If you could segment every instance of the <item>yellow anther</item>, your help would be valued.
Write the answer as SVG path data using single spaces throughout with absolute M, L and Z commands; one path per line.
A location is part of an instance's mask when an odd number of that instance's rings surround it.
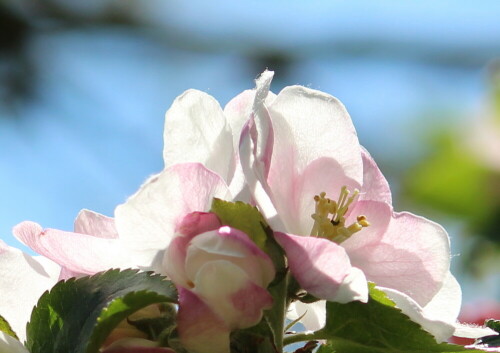
M 318 195 L 314 195 L 315 207 L 315 213 L 310 216 L 315 220 L 310 234 L 313 236 L 322 237 L 333 241 L 337 243 L 341 243 L 370 224 L 364 215 L 358 216 L 356 222 L 346 227 L 345 222 L 345 216 L 350 206 L 356 199 L 359 194 L 359 190 L 355 189 L 352 193 L 348 190 L 346 186 L 343 186 L 337 201 L 332 200 L 329 198 L 325 198 L 326 193 L 322 192 Z

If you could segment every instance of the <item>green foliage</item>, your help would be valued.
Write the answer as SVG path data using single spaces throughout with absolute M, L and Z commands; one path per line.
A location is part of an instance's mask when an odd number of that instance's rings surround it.
M 231 342 L 231 353 L 252 353 L 256 352 L 263 353 L 277 353 L 279 351 L 274 343 L 274 337 L 272 328 L 270 326 L 268 321 L 264 318 L 259 324 L 250 328 L 246 329 L 233 331 L 230 338 Z
M 27 327 L 27 341 L 26 346 L 31 353 L 96 353 L 110 332 L 123 320 L 136 311 L 152 304 L 167 302 L 174 303 L 177 299 L 177 292 L 172 283 L 161 276 L 145 272 L 140 273 L 136 270 L 111 270 L 92 276 L 60 282 L 42 295 L 33 311 Z
M 297 349 L 294 353 L 312 353 L 318 345 L 318 342 L 316 341 L 309 341 L 302 347 Z
M 438 344 L 432 336 L 402 313 L 386 295 L 371 284 L 370 289 L 370 298 L 368 303 L 354 302 L 343 304 L 327 302 L 327 313 L 326 326 L 315 335 L 319 338 L 327 339 L 330 346 L 322 349 L 327 353 L 329 348 L 339 352 L 356 353 L 418 353 L 441 352 L 472 352 L 462 347 L 444 343 Z
M 459 144 L 458 139 L 452 132 L 442 132 L 431 142 L 434 152 L 408 173 L 408 178 L 406 182 L 406 188 L 412 198 L 422 204 L 430 205 L 435 208 L 462 218 L 474 224 L 484 221 L 493 207 L 487 168 L 481 165 L 479 161 Z
M 488 319 L 490 320 L 486 320 L 485 325 L 486 327 L 490 328 L 495 331 L 499 333 L 500 333 L 500 320 L 492 319 Z
M 329 344 L 323 344 L 325 345 L 321 345 L 316 352 L 317 353 L 334 353 L 336 352 L 334 348 Z
M 7 320 L 0 316 L 0 332 L 3 332 L 10 336 L 14 337 L 14 338 L 19 340 L 19 339 L 16 334 L 12 329 L 10 325 L 7 321 Z
M 239 201 L 234 203 L 215 198 L 214 198 L 210 212 L 216 213 L 223 225 L 227 225 L 245 232 L 261 249 L 264 249 L 267 237 L 265 229 L 267 226 L 265 220 L 257 209 L 257 208 L 245 203 Z
M 134 327 L 148 335 L 148 338 L 155 341 L 168 342 L 168 337 L 163 337 L 169 334 L 176 326 L 176 315 L 177 310 L 174 304 L 166 303 L 162 303 L 158 305 L 160 312 L 160 316 L 151 318 L 142 318 L 138 319 L 130 317 L 127 318 L 127 322 Z

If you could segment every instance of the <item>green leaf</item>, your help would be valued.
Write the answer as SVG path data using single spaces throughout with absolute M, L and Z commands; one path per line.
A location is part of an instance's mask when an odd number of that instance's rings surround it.
M 317 353 L 334 353 L 336 352 L 334 348 L 329 344 L 323 344 L 325 345 L 321 345 L 316 352 Z
M 412 321 L 398 309 L 390 299 L 381 291 L 375 288 L 374 284 L 370 284 L 370 297 L 368 303 L 354 302 L 343 304 L 327 302 L 327 315 L 325 328 L 317 332 L 316 337 L 326 339 L 334 350 L 339 352 L 360 353 L 418 353 L 441 352 L 474 352 L 460 346 L 443 343 L 437 343 L 432 335 L 423 330 L 418 324 Z
M 216 214 L 223 224 L 240 230 L 244 232 L 262 249 L 264 249 L 267 237 L 265 229 L 267 225 L 263 217 L 257 209 L 257 208 L 248 204 L 238 201 L 234 203 L 215 198 L 214 198 L 211 209 L 210 211 Z
M 0 316 L 0 332 L 3 332 L 12 337 L 18 340 L 20 340 L 19 339 L 16 334 L 12 329 L 10 325 L 7 321 L 7 320 Z
M 231 346 L 231 353 L 280 353 L 274 343 L 274 338 L 270 327 L 268 321 L 265 319 L 258 324 L 250 328 L 233 331 L 230 336 Z
M 154 275 L 150 272 L 144 272 L 140 273 L 136 270 L 111 270 L 89 277 L 58 282 L 53 288 L 42 295 L 33 311 L 27 327 L 27 341 L 26 346 L 31 353 L 96 353 L 110 332 L 123 320 L 136 311 L 152 304 L 167 302 L 174 303 L 177 299 L 177 292 L 172 283 L 159 275 Z
M 500 320 L 492 319 L 488 319 L 487 321 L 486 319 L 485 326 L 489 328 L 490 328 L 495 331 L 499 333 L 500 333 Z
M 159 304 L 161 314 L 159 317 L 147 318 L 143 318 L 137 319 L 132 317 L 128 317 L 127 320 L 128 324 L 129 324 L 148 335 L 148 339 L 156 341 L 161 341 L 164 335 L 168 333 L 176 327 L 176 316 L 177 308 L 172 304 L 164 303 Z

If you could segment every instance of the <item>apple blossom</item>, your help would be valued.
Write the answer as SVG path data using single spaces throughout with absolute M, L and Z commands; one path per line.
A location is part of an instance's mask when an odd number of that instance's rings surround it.
M 274 230 L 276 238 L 286 251 L 291 271 L 303 288 L 319 298 L 343 302 L 354 300 L 367 301 L 367 279 L 388 290 L 388 294 L 405 298 L 424 309 L 437 297 L 441 305 L 446 301 L 451 313 L 442 322 L 429 328 L 422 319 L 421 324 L 441 340 L 451 336 L 460 305 L 460 288 L 452 278 L 448 282 L 452 285 L 444 285 L 446 280 L 452 277 L 449 271 L 450 259 L 449 238 L 443 228 L 437 224 L 409 213 L 397 213 L 392 210 L 390 189 L 387 182 L 371 157 L 359 144 L 352 122 L 343 105 L 335 98 L 322 92 L 299 86 L 285 87 L 269 104 L 266 99 L 272 77 L 272 72 L 264 72 L 257 81 L 256 99 L 247 101 L 247 106 L 252 106 L 252 116 L 243 131 L 240 146 L 240 155 L 245 175 L 254 199 Z M 414 306 L 404 306 L 403 310 L 411 316 Z M 430 315 L 424 310 L 419 313 Z
M 270 308 L 272 304 L 272 296 L 265 290 L 274 277 L 274 267 L 269 257 L 250 240 L 246 234 L 236 229 L 221 225 L 216 215 L 209 213 L 193 213 L 186 216 L 178 227 L 179 236 L 174 239 L 165 253 L 164 262 L 165 271 L 180 291 L 178 323 L 179 334 L 181 341 L 187 349 L 195 353 L 212 352 L 229 352 L 229 335 L 232 330 L 250 327 L 258 323 L 262 317 L 262 310 Z

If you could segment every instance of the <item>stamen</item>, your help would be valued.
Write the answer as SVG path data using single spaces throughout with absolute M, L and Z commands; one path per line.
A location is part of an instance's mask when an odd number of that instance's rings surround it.
M 325 197 L 327 193 L 323 192 L 314 196 L 315 206 L 315 213 L 310 216 L 315 220 L 311 231 L 311 235 L 328 239 L 340 244 L 354 234 L 369 226 L 370 224 L 364 215 L 359 215 L 354 223 L 348 226 L 345 225 L 345 215 L 351 205 L 355 200 L 359 194 L 359 190 L 355 189 L 352 193 L 348 190 L 346 186 L 342 186 L 337 202 Z

